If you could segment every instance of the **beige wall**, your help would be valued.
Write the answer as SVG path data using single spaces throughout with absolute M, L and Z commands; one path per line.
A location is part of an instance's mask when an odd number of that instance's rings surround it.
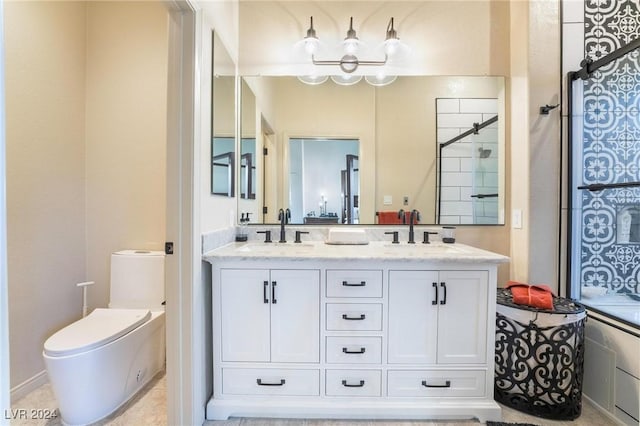
M 165 228 L 165 156 L 167 45 L 167 12 L 161 2 L 5 2 L 5 25 L 6 40 L 8 241 L 11 366 L 11 387 L 17 386 L 44 370 L 41 353 L 44 340 L 56 330 L 80 317 L 82 298 L 74 283 L 88 280 L 97 281 L 90 291 L 90 308 L 106 306 L 109 292 L 109 255 L 112 251 L 127 248 L 163 249 Z
M 109 299 L 109 274 L 110 252 L 125 249 L 143 249 L 164 250 L 165 220 L 166 116 L 167 59 L 168 45 L 166 7 L 160 2 L 88 2 L 87 22 L 86 173 L 87 278 L 98 282 L 91 292 L 90 303 L 92 307 L 106 306 Z
M 6 98 L 8 261 L 11 378 L 12 388 L 44 369 L 41 352 L 44 340 L 58 328 L 78 318 L 81 313 L 81 294 L 74 284 L 86 279 L 85 260 L 84 136 L 85 132 L 85 4 L 79 3 L 5 2 Z

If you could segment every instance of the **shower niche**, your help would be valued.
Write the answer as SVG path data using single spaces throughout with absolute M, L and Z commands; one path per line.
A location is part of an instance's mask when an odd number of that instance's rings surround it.
M 634 205 L 624 205 L 618 207 L 616 218 L 616 240 L 617 244 L 640 244 L 640 206 Z

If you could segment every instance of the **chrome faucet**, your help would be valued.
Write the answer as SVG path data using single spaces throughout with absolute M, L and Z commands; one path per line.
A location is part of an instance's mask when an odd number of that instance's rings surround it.
M 291 217 L 290 209 L 288 207 L 285 211 L 281 208 L 278 215 L 278 219 L 280 222 L 280 238 L 279 242 L 281 243 L 285 243 L 286 242 L 285 235 L 285 226 L 288 222 Z
M 416 221 L 420 221 L 420 214 L 418 210 L 414 209 L 413 209 L 410 214 L 409 227 L 409 238 L 408 242 L 409 244 L 413 244 L 415 243 L 414 236 L 414 222 Z

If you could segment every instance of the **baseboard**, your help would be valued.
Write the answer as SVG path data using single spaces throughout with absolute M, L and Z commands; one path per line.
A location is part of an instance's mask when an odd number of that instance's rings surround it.
M 603 407 L 587 396 L 583 392 L 583 402 L 590 405 L 602 414 L 609 418 L 615 425 L 625 426 L 625 424 L 612 413 L 607 410 Z
M 32 377 L 19 384 L 10 390 L 10 396 L 12 404 L 46 383 L 48 382 L 48 377 L 45 369 L 41 371 Z

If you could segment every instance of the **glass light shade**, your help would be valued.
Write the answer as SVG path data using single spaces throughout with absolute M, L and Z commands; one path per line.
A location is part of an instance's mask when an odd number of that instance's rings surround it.
M 362 78 L 362 76 L 358 76 L 349 74 L 345 74 L 341 75 L 337 75 L 331 76 L 332 81 L 337 84 L 340 85 L 347 86 L 357 84 Z
M 385 86 L 394 82 L 397 78 L 397 76 L 388 76 L 381 74 L 373 76 L 365 76 L 365 80 L 371 85 L 376 86 Z
M 359 44 L 359 40 L 356 38 L 348 38 L 344 40 L 343 45 L 344 50 L 345 54 L 349 55 L 353 55 L 358 52 Z
M 392 39 L 387 39 L 384 43 L 384 50 L 386 55 L 388 56 L 392 56 L 398 51 L 399 47 L 399 39 L 395 38 L 390 38 Z
M 312 37 L 305 37 L 304 42 L 304 47 L 307 54 L 311 55 L 315 54 L 318 49 L 319 42 L 318 38 Z
M 308 75 L 304 76 L 297 76 L 298 80 L 306 84 L 311 85 L 318 85 L 323 83 L 327 81 L 328 80 L 328 76 Z

